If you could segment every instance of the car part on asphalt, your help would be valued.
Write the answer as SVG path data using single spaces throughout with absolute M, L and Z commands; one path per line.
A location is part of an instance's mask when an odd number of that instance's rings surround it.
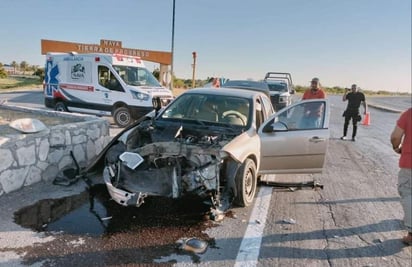
M 307 188 L 316 189 L 321 188 L 319 189 L 324 189 L 324 185 L 321 184 L 315 181 L 299 182 L 295 183 L 285 182 L 277 182 L 265 181 L 264 184 L 272 186 L 276 188 L 289 188 L 302 189 Z
M 81 178 L 83 177 L 83 174 L 81 174 L 81 169 L 72 151 L 70 151 L 70 155 L 73 161 L 74 165 L 74 168 L 72 165 L 63 169 L 63 170 L 58 173 L 56 177 L 53 181 L 53 184 L 58 185 L 68 186 L 75 183 Z
M 195 252 L 193 253 L 201 254 L 205 252 L 208 246 L 208 243 L 202 240 L 195 238 L 186 238 L 188 239 L 183 239 L 179 240 L 176 242 L 179 246 L 180 249 L 190 252 Z

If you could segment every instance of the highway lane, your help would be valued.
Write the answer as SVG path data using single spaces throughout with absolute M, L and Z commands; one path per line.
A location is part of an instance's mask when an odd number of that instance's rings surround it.
M 6 103 L 10 105 L 14 105 L 35 108 L 45 108 L 44 103 L 43 93 L 42 90 L 38 89 L 35 89 L 31 90 L 23 90 L 15 91 L 1 92 L 0 95 L 0 101 L 6 101 Z
M 378 105 L 390 107 L 399 110 L 405 110 L 411 107 L 412 105 L 412 100 L 411 96 L 370 96 L 372 97 L 367 97 L 367 103 L 376 104 Z

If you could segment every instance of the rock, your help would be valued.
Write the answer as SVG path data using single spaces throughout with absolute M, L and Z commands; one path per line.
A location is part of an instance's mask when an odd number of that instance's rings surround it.
M 9 126 L 21 132 L 26 133 L 36 133 L 44 130 L 48 128 L 44 125 L 44 123 L 37 119 L 29 118 L 23 118 L 21 119 L 14 120 L 9 123 Z

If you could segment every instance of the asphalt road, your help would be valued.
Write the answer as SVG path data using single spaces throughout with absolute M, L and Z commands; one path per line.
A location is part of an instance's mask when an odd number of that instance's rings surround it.
M 277 176 L 276 181 L 317 181 L 324 185 L 324 190 L 300 190 L 278 189 L 267 186 L 262 186 L 253 206 L 246 208 L 234 208 L 222 222 L 216 223 L 199 219 L 188 223 L 188 210 L 175 216 L 162 209 L 173 210 L 173 204 L 162 207 L 154 205 L 130 217 L 123 215 L 116 221 L 116 213 L 112 211 L 113 219 L 122 230 L 106 235 L 93 235 L 44 232 L 38 233 L 14 223 L 15 212 L 40 200 L 60 198 L 84 192 L 85 185 L 80 182 L 70 187 L 61 187 L 48 184 L 38 184 L 20 191 L 0 196 L 0 266 L 137 266 L 140 262 L 150 266 L 156 263 L 166 266 L 361 266 L 411 266 L 412 256 L 412 247 L 405 247 L 400 240 L 404 232 L 402 228 L 402 212 L 396 187 L 398 156 L 390 149 L 389 136 L 400 113 L 371 108 L 371 125 L 359 127 L 357 142 L 341 141 L 343 119 L 341 115 L 345 107 L 338 96 L 330 96 L 331 107 L 330 137 L 325 169 L 322 174 L 310 175 Z M 209 247 L 204 254 L 185 253 L 173 247 L 178 239 L 193 236 L 208 241 Z M 400 104 L 395 101 L 389 101 L 385 104 L 397 108 Z M 41 216 L 34 213 L 27 217 L 33 220 Z M 24 104 L 11 97 L 9 103 Z M 21 101 L 34 98 L 21 95 Z M 142 220 L 133 221 L 144 213 Z M 158 221 L 170 215 L 166 222 Z

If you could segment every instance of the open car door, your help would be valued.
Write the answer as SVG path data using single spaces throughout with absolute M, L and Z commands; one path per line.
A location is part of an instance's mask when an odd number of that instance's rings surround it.
M 323 168 L 329 137 L 329 105 L 327 99 L 317 99 L 315 100 L 307 100 L 301 101 L 283 109 L 279 112 L 273 115 L 261 125 L 258 131 L 261 144 L 261 157 L 259 174 L 313 173 L 321 172 Z

